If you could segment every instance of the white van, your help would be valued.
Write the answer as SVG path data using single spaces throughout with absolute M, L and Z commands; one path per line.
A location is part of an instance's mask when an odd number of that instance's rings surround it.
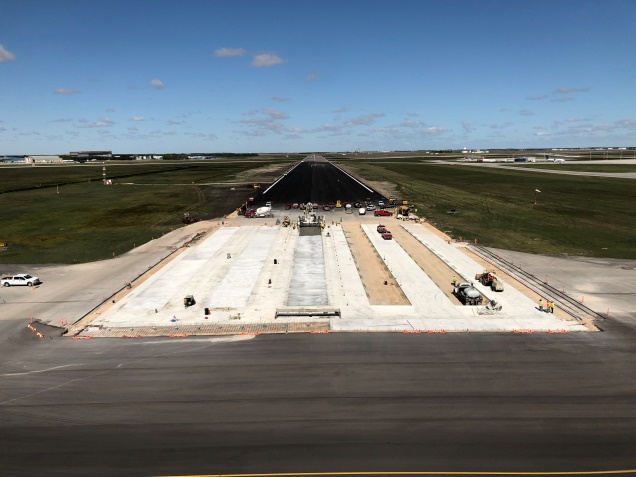
M 359 215 L 365 215 L 366 213 L 366 208 L 362 207 L 360 208 L 359 209 Z

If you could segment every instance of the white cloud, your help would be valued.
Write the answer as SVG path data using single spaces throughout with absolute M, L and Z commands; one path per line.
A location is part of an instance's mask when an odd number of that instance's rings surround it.
M 281 134 L 287 132 L 287 130 L 281 121 L 289 118 L 284 112 L 270 108 L 258 110 L 248 112 L 244 115 L 253 116 L 260 115 L 262 116 L 241 120 L 240 124 L 250 127 L 250 129 L 238 131 L 242 134 L 252 136 L 264 136 L 268 134 Z
M 476 129 L 475 126 L 471 123 L 466 121 L 462 121 L 461 124 L 462 127 L 465 133 L 467 133 L 467 134 L 472 132 Z
M 272 101 L 280 103 L 289 102 L 292 100 L 289 98 L 279 97 L 275 96 L 271 98 L 272 100 Z
M 135 116 L 130 118 L 130 121 L 138 122 L 142 122 L 146 120 L 147 119 L 143 116 Z
M 242 48 L 219 48 L 214 51 L 214 56 L 217 57 L 224 57 L 243 56 L 246 54 L 246 50 Z
M 551 102 L 569 102 L 574 100 L 574 98 L 570 97 L 562 97 L 564 98 L 552 99 Z
M 623 119 L 615 122 L 616 126 L 619 128 L 632 129 L 636 129 L 636 121 L 633 120 Z
M 339 114 L 346 112 L 348 110 L 344 107 L 339 107 L 331 111 L 334 113 Z
M 400 125 L 401 127 L 412 128 L 418 128 L 423 126 L 424 124 L 420 121 L 404 120 Z
M 317 73 L 310 73 L 305 77 L 305 81 L 308 82 L 312 82 L 316 80 L 319 76 Z
M 0 44 L 0 63 L 13 61 L 17 58 L 16 57 L 13 53 L 5 49 L 3 45 Z
M 156 89 L 163 89 L 165 86 L 163 82 L 161 80 L 157 79 L 154 79 L 150 81 L 151 86 Z
M 106 109 L 106 112 L 115 112 L 115 109 L 113 108 L 110 108 Z
M 342 133 L 343 126 L 339 125 L 330 124 L 326 124 L 324 125 L 313 129 L 309 132 L 315 133 L 328 132 L 328 133 L 337 134 Z
M 77 128 L 107 128 L 113 126 L 113 121 L 109 118 L 105 117 L 99 119 L 99 121 L 94 122 L 90 122 L 84 119 L 79 120 L 79 124 L 74 125 Z
M 423 133 L 427 136 L 439 136 L 445 134 L 447 131 L 447 129 L 441 127 L 435 126 L 430 126 L 432 127 L 424 128 Z
M 251 65 L 254 67 L 268 67 L 283 63 L 285 61 L 273 53 L 264 53 L 260 54 L 254 55 Z
M 590 88 L 578 88 L 566 87 L 562 87 L 554 90 L 554 93 L 559 94 L 568 94 L 578 92 L 588 92 Z
M 565 122 L 586 122 L 590 120 L 587 118 L 569 118 L 565 120 L 567 121 Z
M 80 91 L 77 90 L 60 88 L 61 89 L 55 89 L 54 92 L 55 94 L 62 95 L 71 95 L 80 94 Z
M 74 121 L 72 119 L 68 118 L 60 118 L 58 119 L 52 120 L 49 122 L 59 123 L 70 122 Z
M 532 111 L 528 110 L 521 110 L 520 109 L 519 114 L 525 116 L 531 116 L 536 114 Z
M 270 108 L 262 109 L 262 113 L 268 116 L 273 119 L 288 119 L 288 116 L 284 112 Z
M 539 96 L 530 96 L 525 99 L 529 100 L 543 100 L 548 98 L 548 96 L 546 95 L 543 95 Z
M 345 125 L 350 126 L 372 125 L 377 120 L 375 119 L 386 116 L 384 113 L 371 113 L 371 114 L 360 116 L 356 118 L 350 120 L 345 123 Z

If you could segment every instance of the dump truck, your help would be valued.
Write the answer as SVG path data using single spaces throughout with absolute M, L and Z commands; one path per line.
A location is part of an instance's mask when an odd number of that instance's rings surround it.
M 462 304 L 467 305 L 482 305 L 483 298 L 477 289 L 473 285 L 472 283 L 460 283 L 454 287 L 453 293 L 459 300 Z
M 494 270 L 486 270 L 482 273 L 475 274 L 475 279 L 484 285 L 490 287 L 492 291 L 503 291 L 504 289 L 503 283 L 499 281 Z

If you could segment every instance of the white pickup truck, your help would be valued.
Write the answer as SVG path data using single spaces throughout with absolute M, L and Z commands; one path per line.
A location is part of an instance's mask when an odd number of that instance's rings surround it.
M 12 286 L 30 286 L 37 285 L 41 283 L 40 279 L 27 274 L 19 274 L 17 275 L 4 277 L 0 279 L 0 285 L 7 287 Z

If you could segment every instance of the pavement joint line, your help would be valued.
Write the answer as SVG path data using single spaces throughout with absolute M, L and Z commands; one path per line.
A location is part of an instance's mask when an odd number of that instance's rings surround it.
M 166 476 L 160 477 L 286 477 L 297 476 L 301 477 L 320 476 L 339 476 L 362 475 L 376 475 L 380 476 L 389 475 L 503 475 L 547 476 L 570 475 L 619 475 L 636 474 L 636 469 L 626 469 L 624 470 L 579 471 L 533 471 L 497 471 L 493 472 L 485 471 L 477 471 L 473 472 L 467 471 L 398 471 L 358 472 L 354 471 L 332 472 L 299 472 L 295 473 L 291 472 L 279 473 L 246 473 L 224 474 L 189 474 Z

